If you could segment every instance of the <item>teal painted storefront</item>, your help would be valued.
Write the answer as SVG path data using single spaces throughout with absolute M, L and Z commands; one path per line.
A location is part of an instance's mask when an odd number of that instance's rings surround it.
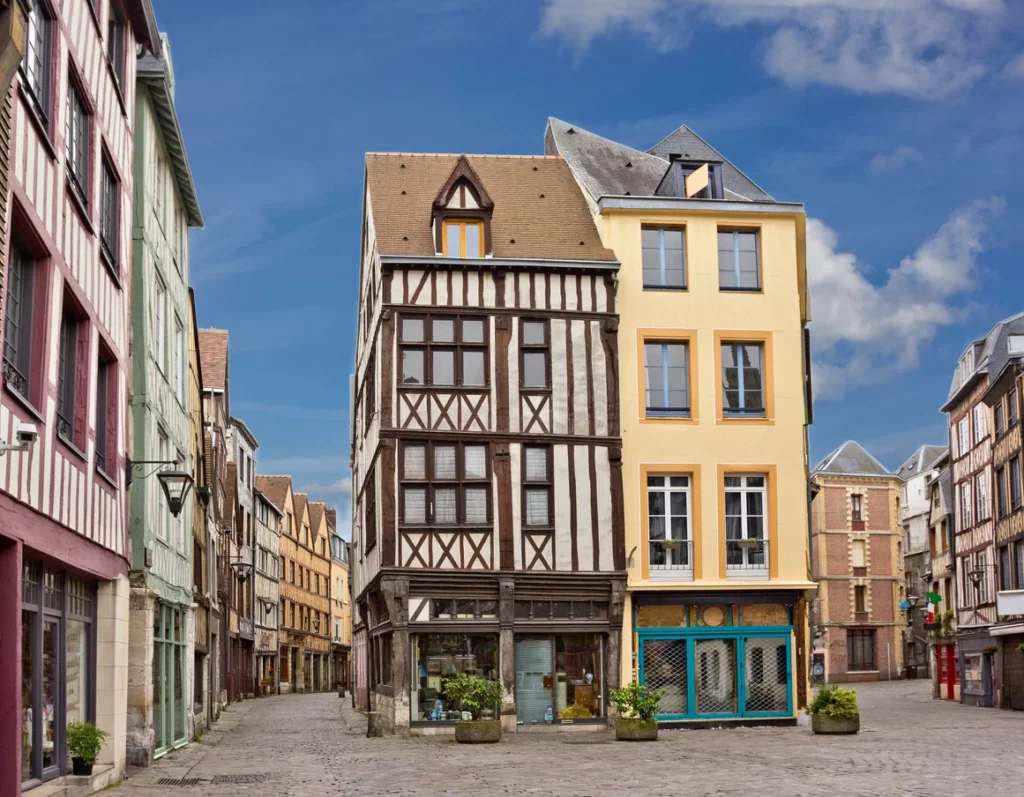
M 667 722 L 696 722 L 726 720 L 774 720 L 794 718 L 794 637 L 792 625 L 742 625 L 742 606 L 723 606 L 722 624 L 711 627 L 691 623 L 691 611 L 686 611 L 686 625 L 675 627 L 635 627 L 637 639 L 637 673 L 639 682 L 662 691 L 661 712 L 657 719 Z

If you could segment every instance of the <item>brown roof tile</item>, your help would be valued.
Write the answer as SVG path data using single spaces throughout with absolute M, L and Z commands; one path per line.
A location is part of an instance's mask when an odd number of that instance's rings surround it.
M 297 523 L 301 521 L 303 510 L 307 505 L 308 499 L 308 495 L 304 493 L 293 493 L 293 504 L 296 521 Z
M 256 475 L 256 485 L 283 513 L 285 505 L 288 491 L 291 485 L 291 477 L 286 475 Z
M 311 528 L 315 530 L 318 529 L 324 516 L 325 508 L 325 504 L 322 502 L 311 502 L 308 503 L 310 515 L 310 522 Z
M 227 387 L 228 363 L 228 331 L 216 329 L 199 329 L 198 334 L 199 352 L 204 388 L 223 389 Z
M 616 256 L 603 246 L 583 195 L 564 160 L 560 157 L 468 155 L 466 159 L 495 205 L 491 222 L 493 257 L 506 258 L 614 261 Z M 379 252 L 384 255 L 435 255 L 431 223 L 434 201 L 451 174 L 461 156 L 387 153 L 369 153 L 366 157 L 366 174 Z

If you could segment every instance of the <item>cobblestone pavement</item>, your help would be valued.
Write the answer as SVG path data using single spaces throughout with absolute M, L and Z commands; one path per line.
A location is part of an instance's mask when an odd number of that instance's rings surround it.
M 461 746 L 444 737 L 366 739 L 364 718 L 334 694 L 296 695 L 253 700 L 227 708 L 218 724 L 197 743 L 165 757 L 149 770 L 132 770 L 130 778 L 113 792 L 120 797 L 227 797 L 241 794 L 298 797 L 329 795 L 439 795 L 483 797 L 587 797 L 591 795 L 667 796 L 740 795 L 859 797 L 891 796 L 940 797 L 959 795 L 994 797 L 1024 795 L 1024 714 L 967 707 L 931 699 L 928 681 L 859 685 L 863 731 L 854 737 L 816 737 L 806 727 L 662 731 L 658 743 L 616 743 L 609 732 L 507 734 L 499 745 Z M 159 785 L 160 780 L 198 779 L 192 786 Z M 225 776 L 262 776 L 258 783 L 231 782 Z

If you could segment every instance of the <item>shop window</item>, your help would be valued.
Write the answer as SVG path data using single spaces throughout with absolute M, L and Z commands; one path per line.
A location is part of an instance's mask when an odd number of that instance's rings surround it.
M 964 656 L 964 669 L 963 686 L 965 691 L 976 693 L 984 693 L 983 665 L 983 658 L 982 654 L 971 654 Z
M 411 719 L 415 722 L 437 722 L 461 719 L 461 707 L 452 703 L 444 694 L 444 679 L 463 673 L 483 678 L 500 679 L 498 664 L 498 635 L 451 635 L 431 634 L 412 636 L 413 680 L 411 694 Z M 492 716 L 498 717 L 499 705 L 489 710 Z
M 864 629 L 848 629 L 847 636 L 848 671 L 876 671 L 875 658 L 875 631 Z

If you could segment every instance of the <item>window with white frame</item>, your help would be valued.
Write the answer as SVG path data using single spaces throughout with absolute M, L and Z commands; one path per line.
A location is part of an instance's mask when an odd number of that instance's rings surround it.
M 976 446 L 984 439 L 987 433 L 987 409 L 984 403 L 979 402 L 973 409 L 974 423 L 974 442 Z
M 973 517 L 972 488 L 969 480 L 960 484 L 959 506 L 960 510 L 960 529 L 967 529 L 973 525 Z
M 174 330 L 172 343 L 173 349 L 173 375 L 172 379 L 176 398 L 184 405 L 184 381 L 183 374 L 184 366 L 183 355 L 184 333 L 184 327 L 180 319 L 175 314 L 174 323 Z
M 976 476 L 975 483 L 976 518 L 978 522 L 985 520 L 990 516 L 989 505 L 989 492 L 988 487 L 987 474 L 983 472 Z
M 965 415 L 958 423 L 958 430 L 959 456 L 965 456 L 971 449 L 970 426 L 969 417 Z
M 978 586 L 978 599 L 980 604 L 988 603 L 989 599 L 989 578 L 987 560 L 987 553 L 984 551 L 978 551 L 975 556 L 975 568 L 982 574 Z
M 644 342 L 645 364 L 645 399 L 646 415 L 658 417 L 690 417 L 691 413 L 689 386 L 689 345 L 685 342 Z
M 651 570 L 689 569 L 693 566 L 690 549 L 691 535 L 690 529 L 691 481 L 689 475 L 648 475 L 647 480 L 649 560 Z
M 767 568 L 768 558 L 766 535 L 766 500 L 767 476 L 761 475 L 729 475 L 725 477 L 724 484 L 726 539 L 726 563 L 728 569 L 741 570 L 762 570 Z
M 724 342 L 721 347 L 723 415 L 727 416 L 750 417 L 763 417 L 765 413 L 765 398 L 763 372 L 763 343 L 746 343 Z
M 155 279 L 153 306 L 153 315 L 154 327 L 153 332 L 155 357 L 159 368 L 165 372 L 167 368 L 167 326 L 166 321 L 167 287 L 158 274 Z

